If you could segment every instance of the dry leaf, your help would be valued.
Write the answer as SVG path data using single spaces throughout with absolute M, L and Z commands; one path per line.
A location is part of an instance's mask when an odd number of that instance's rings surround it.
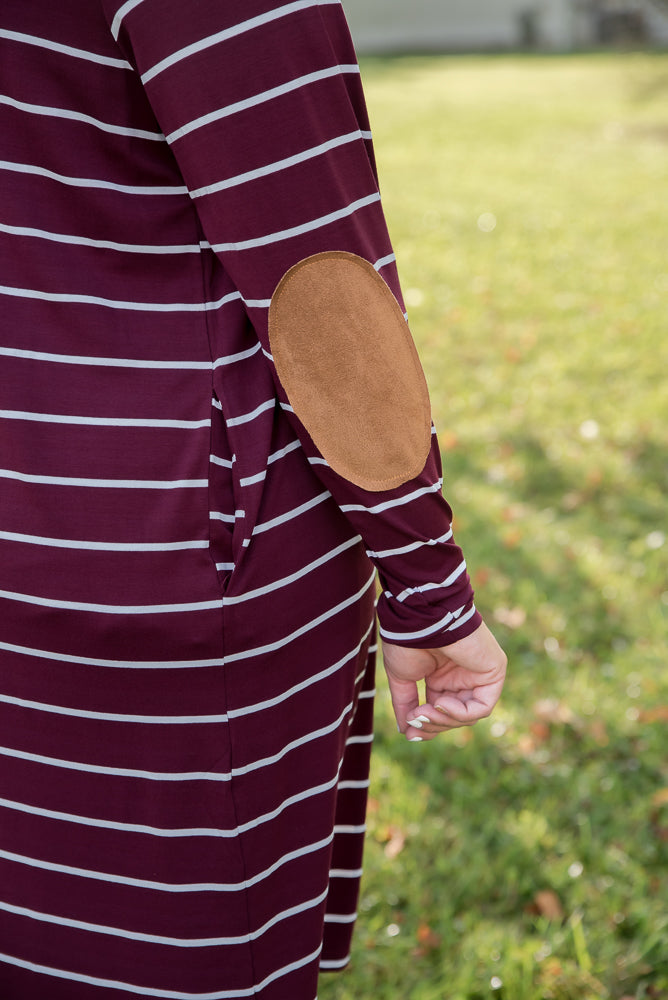
M 536 893 L 534 897 L 534 904 L 539 914 L 545 917 L 549 920 L 559 921 L 563 919 L 564 913 L 560 900 L 556 893 L 552 890 L 543 890 Z
M 442 937 L 437 933 L 427 924 L 420 924 L 417 931 L 416 936 L 419 946 L 412 951 L 414 957 L 421 958 L 426 956 L 431 952 L 440 948 L 442 941 Z
M 511 629 L 516 629 L 522 627 L 526 621 L 526 611 L 520 607 L 511 608 L 499 607 L 493 613 L 494 619 L 501 624 Z
M 604 721 L 600 719 L 594 719 L 590 725 L 590 732 L 596 743 L 601 746 L 607 746 L 609 743 L 609 738 L 606 726 Z
M 390 827 L 391 835 L 384 849 L 384 853 L 387 858 L 391 860 L 395 859 L 401 852 L 405 845 L 406 838 L 402 830 L 396 827 Z
M 536 751 L 536 744 L 533 738 L 528 734 L 523 734 L 518 738 L 517 745 L 518 749 L 521 755 L 526 758 L 531 756 Z
M 655 807 L 659 807 L 668 804 L 668 787 L 664 787 L 656 792 L 652 797 L 652 805 Z
M 438 434 L 438 440 L 441 449 L 446 452 L 454 450 L 458 444 L 458 436 L 454 431 L 445 429 Z
M 640 717 L 641 721 L 650 723 L 655 722 L 668 722 L 668 706 L 664 705 L 645 710 L 641 712 Z
M 555 699 L 540 699 L 533 707 L 534 715 L 540 720 L 551 723 L 556 723 L 573 725 L 577 718 L 568 705 Z
M 522 532 L 517 528 L 516 528 L 505 531 L 502 535 L 502 542 L 504 546 L 509 549 L 513 549 L 519 546 L 523 539 Z

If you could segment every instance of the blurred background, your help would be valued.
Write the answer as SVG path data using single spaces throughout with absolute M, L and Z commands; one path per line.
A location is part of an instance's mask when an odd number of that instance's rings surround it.
M 568 51 L 615 43 L 638 43 L 668 46 L 668 4 L 662 0 L 410 0 L 343 0 L 359 53 L 416 50 L 495 50 L 529 48 L 547 51 Z
M 480 609 L 510 656 L 507 690 L 492 720 L 428 744 L 408 744 L 396 736 L 384 680 L 379 676 L 377 735 L 370 794 L 365 872 L 351 967 L 339 977 L 324 976 L 319 1000 L 668 1000 L 668 512 L 668 3 L 550 0 L 343 0 L 360 50 L 385 206 L 413 333 L 425 365 L 444 464 L 445 492 L 455 511 L 455 534 L 465 550 Z

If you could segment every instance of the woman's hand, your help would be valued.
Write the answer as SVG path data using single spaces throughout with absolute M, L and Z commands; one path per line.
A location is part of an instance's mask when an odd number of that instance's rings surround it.
M 429 740 L 442 733 L 455 728 L 472 725 L 477 721 L 490 715 L 500 696 L 506 675 L 507 657 L 484 622 L 472 634 L 448 646 L 432 649 L 414 649 L 383 642 L 383 656 L 393 705 L 399 729 L 410 741 Z M 425 702 L 420 705 L 418 683 L 425 680 Z

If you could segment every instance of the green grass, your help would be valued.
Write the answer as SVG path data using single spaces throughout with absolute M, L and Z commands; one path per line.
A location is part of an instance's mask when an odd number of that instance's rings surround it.
M 456 534 L 466 553 L 481 609 L 511 658 L 506 692 L 493 720 L 430 744 L 410 745 L 397 739 L 384 682 L 380 684 L 365 874 L 351 968 L 339 977 L 323 976 L 319 1000 L 607 1000 L 668 998 L 668 668 L 666 648 L 668 585 L 668 56 L 619 54 L 576 57 L 408 58 L 368 61 L 363 65 L 384 197 L 415 337 L 423 358 L 443 450 L 446 495 L 454 506 Z

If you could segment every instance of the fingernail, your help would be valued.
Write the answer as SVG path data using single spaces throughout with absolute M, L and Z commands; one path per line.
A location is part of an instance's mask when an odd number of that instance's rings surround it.
M 414 743 L 417 742 L 421 742 L 423 741 L 422 737 L 418 736 L 414 736 L 416 737 L 411 737 L 408 741 Z
M 408 725 L 417 729 L 422 729 L 424 723 L 418 718 L 408 721 Z
M 397 722 L 397 730 L 400 734 L 402 732 L 401 727 Z
M 420 721 L 424 723 L 429 723 L 431 720 L 427 717 L 422 715 L 417 717 Z

